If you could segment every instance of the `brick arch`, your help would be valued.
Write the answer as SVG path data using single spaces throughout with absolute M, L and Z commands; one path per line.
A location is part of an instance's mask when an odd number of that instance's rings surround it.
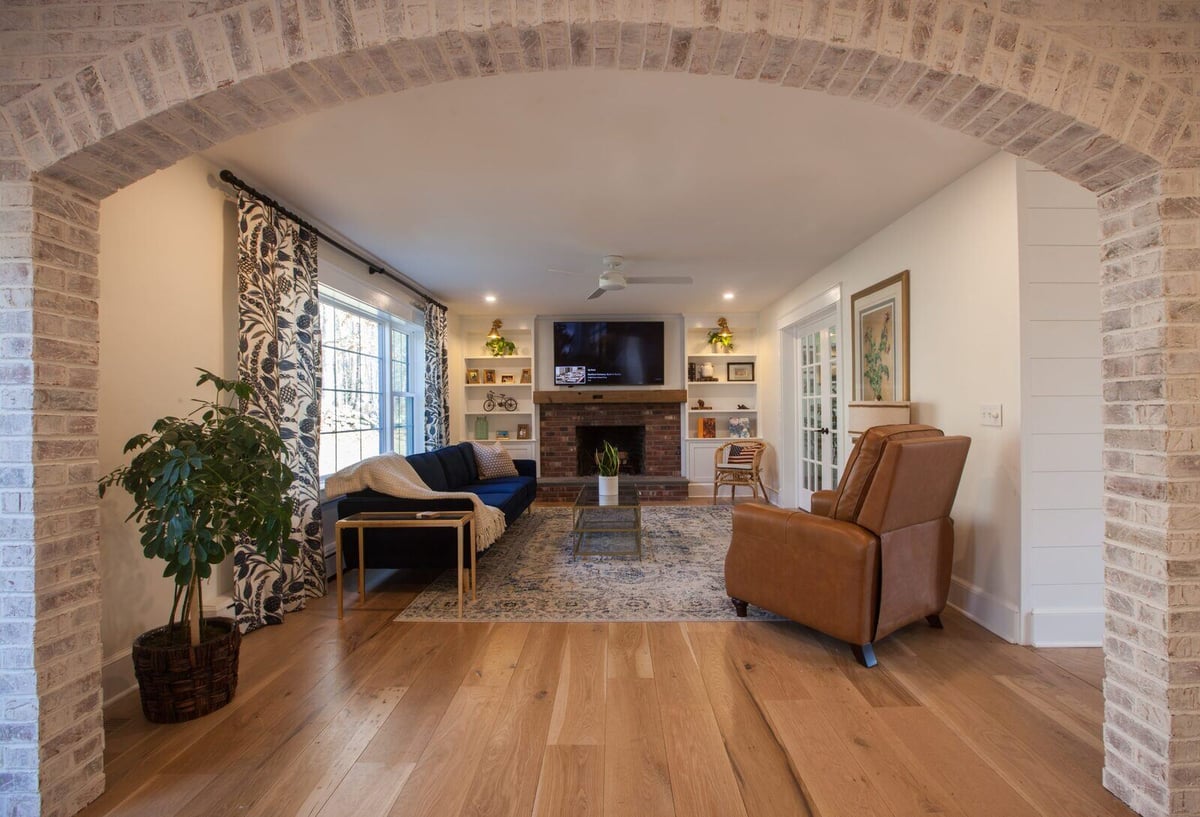
M 270 0 L 228 4 L 219 12 L 147 35 L 60 80 L 45 83 L 0 108 L 0 291 L 0 485 L 5 517 L 0 533 L 0 615 L 19 648 L 0 695 L 13 743 L 37 754 L 30 771 L 0 795 L 2 804 L 38 804 L 43 815 L 71 814 L 103 788 L 99 682 L 97 562 L 96 423 L 98 199 L 213 143 L 358 98 L 456 79 L 559 69 L 663 70 L 764 82 L 831 93 L 910 112 L 1030 158 L 1101 194 L 1106 454 L 1108 657 L 1105 784 L 1144 815 L 1196 813 L 1200 720 L 1193 714 L 1200 625 L 1190 607 L 1200 595 L 1200 468 L 1196 464 L 1200 367 L 1196 357 L 1200 283 L 1200 110 L 1194 97 L 1027 20 L 955 0 L 820 2 L 607 0 L 577 6 L 556 0 L 438 1 Z

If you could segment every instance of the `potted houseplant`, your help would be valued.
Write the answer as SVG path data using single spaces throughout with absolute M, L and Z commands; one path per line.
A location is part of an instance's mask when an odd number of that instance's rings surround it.
M 595 453 L 594 457 L 599 473 L 599 496 L 614 496 L 618 494 L 618 476 L 620 465 L 620 458 L 618 449 L 609 442 L 604 440 L 603 448 Z
M 285 447 L 278 433 L 265 423 L 244 413 L 235 403 L 244 404 L 253 394 L 249 384 L 225 379 L 202 369 L 196 385 L 211 384 L 217 393 L 186 417 L 164 417 L 155 422 L 150 433 L 138 434 L 126 443 L 124 452 L 137 451 L 129 463 L 114 470 L 98 482 L 101 497 L 109 487 L 120 486 L 132 496 L 135 505 L 127 520 L 138 522 L 144 556 L 165 561 L 164 577 L 173 579 L 176 591 L 167 625 L 139 635 L 132 648 L 145 717 L 152 722 L 171 723 L 196 718 L 229 703 L 236 689 L 240 631 L 232 618 L 205 618 L 202 608 L 202 581 L 211 575 L 212 566 L 231 554 L 240 540 L 250 542 L 266 559 L 277 560 L 282 549 L 294 555 L 297 549 L 290 537 L 293 502 L 286 494 L 294 476 L 283 460 Z

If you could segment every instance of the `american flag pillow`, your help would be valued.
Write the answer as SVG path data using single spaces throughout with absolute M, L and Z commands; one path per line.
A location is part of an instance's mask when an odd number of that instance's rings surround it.
M 744 465 L 749 466 L 753 465 L 755 456 L 758 450 L 759 446 L 755 445 L 734 445 L 730 447 L 727 457 L 727 464 L 734 465 Z

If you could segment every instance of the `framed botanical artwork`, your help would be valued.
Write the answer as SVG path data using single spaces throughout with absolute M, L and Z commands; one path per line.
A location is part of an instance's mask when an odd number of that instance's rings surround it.
M 480 370 L 475 368 L 466 369 L 466 380 L 467 384 L 480 384 Z
M 727 380 L 730 382 L 751 382 L 755 380 L 755 362 L 731 362 L 727 364 Z
M 496 370 L 492 369 L 483 369 L 483 382 L 486 384 L 496 384 Z
M 524 368 L 521 370 L 520 383 L 523 384 L 532 384 L 532 379 L 531 368 Z
M 909 270 L 904 271 L 854 294 L 851 298 L 851 342 L 855 373 L 854 400 L 909 401 Z

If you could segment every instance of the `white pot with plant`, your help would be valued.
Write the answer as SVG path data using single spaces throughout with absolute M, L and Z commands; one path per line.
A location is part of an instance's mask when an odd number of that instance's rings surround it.
M 596 452 L 594 456 L 599 472 L 599 496 L 616 496 L 618 492 L 618 476 L 620 464 L 619 450 L 609 442 L 604 441 L 602 450 Z

